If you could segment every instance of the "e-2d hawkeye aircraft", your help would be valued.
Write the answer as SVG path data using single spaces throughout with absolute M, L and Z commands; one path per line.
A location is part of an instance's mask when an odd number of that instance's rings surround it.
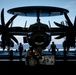
M 18 40 L 14 37 L 14 35 L 18 35 L 23 36 L 24 42 L 24 43 L 28 43 L 29 45 L 33 47 L 41 54 L 41 51 L 45 49 L 46 49 L 46 48 L 49 44 L 51 41 L 51 36 L 57 35 L 59 36 L 55 38 L 58 39 L 60 39 L 66 36 L 67 43 L 68 41 L 69 43 L 70 39 L 74 39 L 69 46 L 76 44 L 73 42 L 75 42 L 75 38 L 76 34 L 72 31 L 75 31 L 76 25 L 75 26 L 76 22 L 76 18 L 73 26 L 73 24 L 72 24 L 67 14 L 69 11 L 66 9 L 57 7 L 45 6 L 27 6 L 25 7 L 20 7 L 9 9 L 7 12 L 14 15 L 5 25 L 4 18 L 4 9 L 2 9 L 1 14 L 1 22 L 0 29 L 0 33 L 2 36 L 2 41 L 3 49 L 4 49 L 6 45 L 5 42 L 7 42 L 7 37 L 9 41 L 9 45 L 10 43 L 10 39 L 12 42 L 11 38 L 12 39 L 18 44 L 19 44 Z M 37 17 L 37 22 L 29 26 L 29 28 L 25 27 L 26 28 L 20 27 L 11 27 L 10 25 L 12 22 L 18 15 L 20 16 L 24 16 Z M 60 15 L 64 15 L 66 19 L 68 25 L 67 26 L 63 24 L 60 24 L 56 22 L 53 22 L 60 28 L 53 28 L 50 26 L 50 27 L 46 24 L 40 22 L 40 17 L 44 17 L 48 16 L 46 17 L 53 16 L 57 16 Z M 49 24 L 50 25 L 50 21 Z M 72 34 L 73 33 L 75 34 Z M 74 36 L 71 36 L 72 35 Z

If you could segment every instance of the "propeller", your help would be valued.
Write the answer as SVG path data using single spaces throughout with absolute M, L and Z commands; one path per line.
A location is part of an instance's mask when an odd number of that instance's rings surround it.
M 56 26 L 60 27 L 58 28 L 63 28 L 64 30 L 64 35 L 62 32 L 60 35 L 55 38 L 56 39 L 60 39 L 64 37 L 66 37 L 66 40 L 69 46 L 75 46 L 75 42 L 76 32 L 75 34 L 76 30 L 76 18 L 75 16 L 74 24 L 72 24 L 72 23 L 67 14 L 68 13 L 64 13 L 64 16 L 66 20 L 66 23 L 67 25 L 56 23 L 58 22 L 54 22 Z
M 1 26 L 0 24 L 1 31 L 2 37 L 1 35 L 2 43 L 3 50 L 4 50 L 6 46 L 5 42 L 6 44 L 7 39 L 10 40 L 11 39 L 17 43 L 18 45 L 18 41 L 12 34 L 11 32 L 10 34 L 9 28 L 11 27 L 9 27 L 13 21 L 17 16 L 17 14 L 10 18 L 6 24 L 5 25 L 4 12 L 4 7 L 1 12 Z M 9 40 L 9 42 L 10 42 L 10 41 Z

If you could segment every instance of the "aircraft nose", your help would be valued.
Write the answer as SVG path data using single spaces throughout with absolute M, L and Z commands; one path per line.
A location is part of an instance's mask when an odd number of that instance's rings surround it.
M 41 43 L 39 42 L 44 42 L 45 38 L 44 36 L 38 35 L 39 36 L 35 36 L 34 39 L 35 41 Z

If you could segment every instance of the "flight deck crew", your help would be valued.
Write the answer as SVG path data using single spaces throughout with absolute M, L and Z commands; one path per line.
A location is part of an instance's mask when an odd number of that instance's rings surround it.
M 13 50 L 8 51 L 10 52 L 10 60 L 13 60 Z
M 30 59 L 32 59 L 33 53 L 33 47 L 29 47 L 29 51 L 28 49 L 26 59 L 27 65 L 30 65 L 29 62 Z
M 66 40 L 64 40 L 62 46 L 63 44 L 64 56 L 64 60 L 66 60 L 66 59 L 67 49 L 66 51 L 67 47 L 67 43 Z
M 27 50 L 27 55 L 26 59 L 28 66 L 29 64 L 29 59 L 35 59 L 36 60 L 38 65 L 39 65 L 39 58 L 37 58 L 42 56 L 37 52 L 37 51 L 32 48 L 34 47 L 30 47 L 28 51 Z M 37 53 L 38 57 L 36 55 Z
M 23 47 L 22 43 L 20 43 L 19 47 L 19 51 L 20 59 L 22 57 Z
M 52 55 L 56 55 L 56 49 L 57 49 L 55 44 L 56 43 L 52 42 L 51 47 L 52 51 Z

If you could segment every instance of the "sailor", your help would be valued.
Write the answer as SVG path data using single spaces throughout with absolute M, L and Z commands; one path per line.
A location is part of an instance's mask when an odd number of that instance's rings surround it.
M 39 65 L 39 57 L 41 57 L 39 53 L 32 47 L 31 46 L 27 52 L 27 56 L 26 59 L 28 66 L 29 64 L 29 60 L 32 59 L 36 60 L 38 65 Z
M 20 43 L 19 47 L 19 51 L 20 57 L 22 57 L 23 47 L 22 43 Z
M 55 44 L 56 43 L 52 42 L 51 47 L 52 51 L 52 55 L 56 55 L 56 49 L 57 49 Z

